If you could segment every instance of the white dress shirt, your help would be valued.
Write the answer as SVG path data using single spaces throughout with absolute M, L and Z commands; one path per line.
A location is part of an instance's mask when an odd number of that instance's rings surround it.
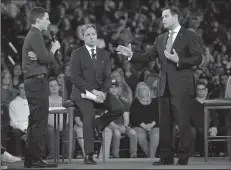
M 18 129 L 20 129 L 22 131 L 26 130 L 28 126 L 28 117 L 30 113 L 29 107 L 27 99 L 24 99 L 18 96 L 11 102 L 10 102 L 9 106 L 10 124 L 13 128 Z
M 174 29 L 173 32 L 174 32 L 173 37 L 173 44 L 175 40 L 177 35 L 178 35 L 178 33 L 181 28 L 180 24 L 179 26 Z M 168 36 L 170 36 L 170 33 L 173 31 L 169 30 L 169 32 Z
M 90 50 L 94 49 L 96 54 L 96 46 L 94 47 L 93 48 L 86 45 L 86 47 L 92 59 L 92 51 Z

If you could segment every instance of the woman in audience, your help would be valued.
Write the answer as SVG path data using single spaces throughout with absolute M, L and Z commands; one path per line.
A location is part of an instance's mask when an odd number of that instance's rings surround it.
M 151 93 L 146 83 L 142 82 L 141 82 L 137 85 L 135 98 L 131 105 L 130 110 L 130 115 L 131 127 L 136 131 L 139 145 L 140 145 L 143 150 L 145 154 L 151 158 L 154 158 L 156 153 L 157 148 L 159 144 L 159 117 L 158 106 L 158 102 L 157 98 L 151 98 Z M 148 141 L 149 138 L 149 143 Z
M 15 88 L 19 85 L 17 84 L 23 80 L 22 72 L 22 69 L 20 64 L 16 64 L 15 66 L 14 64 L 13 71 L 13 80 L 12 78 L 13 87 Z
M 137 85 L 138 83 L 138 75 L 134 68 L 128 60 L 124 60 L 122 64 L 123 69 L 124 73 L 125 80 L 129 86 L 130 86 L 134 94 Z
M 158 87 L 159 89 L 158 84 L 158 74 L 154 73 L 150 73 L 152 74 L 147 75 L 144 81 L 147 85 L 149 88 L 151 92 L 151 98 L 153 98 L 157 97 L 158 91 Z
M 139 79 L 139 82 L 143 82 L 146 78 L 146 76 L 152 73 L 153 73 L 151 69 L 147 68 L 145 68 L 141 71 Z
M 59 73 L 57 77 L 58 86 L 59 90 L 59 95 L 62 96 L 63 91 L 64 77 L 65 76 L 64 73 Z
M 11 101 L 17 96 L 17 91 L 16 89 L 12 87 L 12 77 L 9 71 L 7 70 L 3 70 L 1 76 L 2 80 L 1 93 L 1 104 L 4 104 L 8 106 Z
M 131 88 L 126 82 L 124 76 L 123 70 L 120 68 L 118 68 L 112 72 L 111 77 L 113 79 L 118 83 L 121 89 L 120 98 L 121 98 L 126 101 L 130 105 L 133 99 L 133 94 Z
M 59 88 L 57 80 L 54 78 L 50 78 L 49 83 L 49 107 L 61 107 L 62 105 L 62 98 L 63 97 L 59 96 Z M 54 152 L 54 145 L 53 141 L 55 136 L 54 135 L 54 115 L 52 114 L 50 114 L 48 118 L 48 149 L 49 153 L 48 158 L 53 158 Z M 63 128 L 63 115 L 60 115 L 60 126 L 59 130 L 61 131 L 61 135 L 63 139 L 67 141 L 68 139 L 68 131 L 64 131 Z M 67 155 L 68 151 L 68 144 L 65 144 L 64 154 Z M 73 153 L 71 154 L 74 154 L 75 142 L 75 140 L 73 140 Z M 71 123 L 73 122 L 69 122 L 67 123 Z M 75 137 L 75 136 L 76 135 L 72 136 Z

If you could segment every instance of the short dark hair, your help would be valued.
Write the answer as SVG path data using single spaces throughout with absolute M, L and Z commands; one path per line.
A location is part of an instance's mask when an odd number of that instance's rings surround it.
M 206 85 L 203 81 L 199 80 L 198 80 L 196 84 L 196 87 L 200 85 L 204 85 L 205 87 L 206 89 L 207 87 L 207 83 Z
M 53 77 L 50 77 L 48 80 L 49 84 L 51 81 L 57 81 L 57 78 Z
M 28 18 L 30 23 L 33 24 L 37 23 L 36 22 L 36 19 L 39 18 L 40 18 L 40 19 L 44 17 L 45 13 L 47 13 L 49 12 L 45 9 L 41 7 L 35 7 L 30 10 Z
M 95 25 L 93 24 L 87 24 L 82 26 L 80 31 L 82 36 L 84 36 L 84 34 L 88 28 L 92 28 L 95 29 L 95 30 L 97 34 L 97 30 Z
M 179 9 L 175 6 L 169 6 L 164 8 L 163 8 L 162 12 L 165 10 L 169 9 L 172 15 L 173 15 L 177 14 L 178 16 L 178 18 L 180 18 L 180 14 L 181 14 Z

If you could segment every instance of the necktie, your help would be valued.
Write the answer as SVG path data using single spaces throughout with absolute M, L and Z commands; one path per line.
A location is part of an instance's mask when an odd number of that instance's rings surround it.
M 93 62 L 94 66 L 94 70 L 96 67 L 96 59 L 97 61 L 96 56 L 95 49 L 91 49 L 92 57 Z
M 173 31 L 169 33 L 169 37 L 166 44 L 166 49 L 170 54 L 172 49 L 173 43 L 173 36 L 175 32 L 174 33 Z

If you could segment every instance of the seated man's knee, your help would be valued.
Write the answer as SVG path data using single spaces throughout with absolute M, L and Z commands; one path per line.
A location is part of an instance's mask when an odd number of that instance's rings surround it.
M 121 133 L 119 129 L 115 129 L 114 131 L 114 135 L 116 138 L 120 138 L 121 137 Z
M 133 129 L 132 128 L 129 132 L 129 137 L 135 137 L 133 136 L 137 137 L 137 134 L 135 130 Z
M 112 130 L 110 128 L 106 127 L 103 132 L 104 133 L 106 137 L 111 136 L 112 136 Z

